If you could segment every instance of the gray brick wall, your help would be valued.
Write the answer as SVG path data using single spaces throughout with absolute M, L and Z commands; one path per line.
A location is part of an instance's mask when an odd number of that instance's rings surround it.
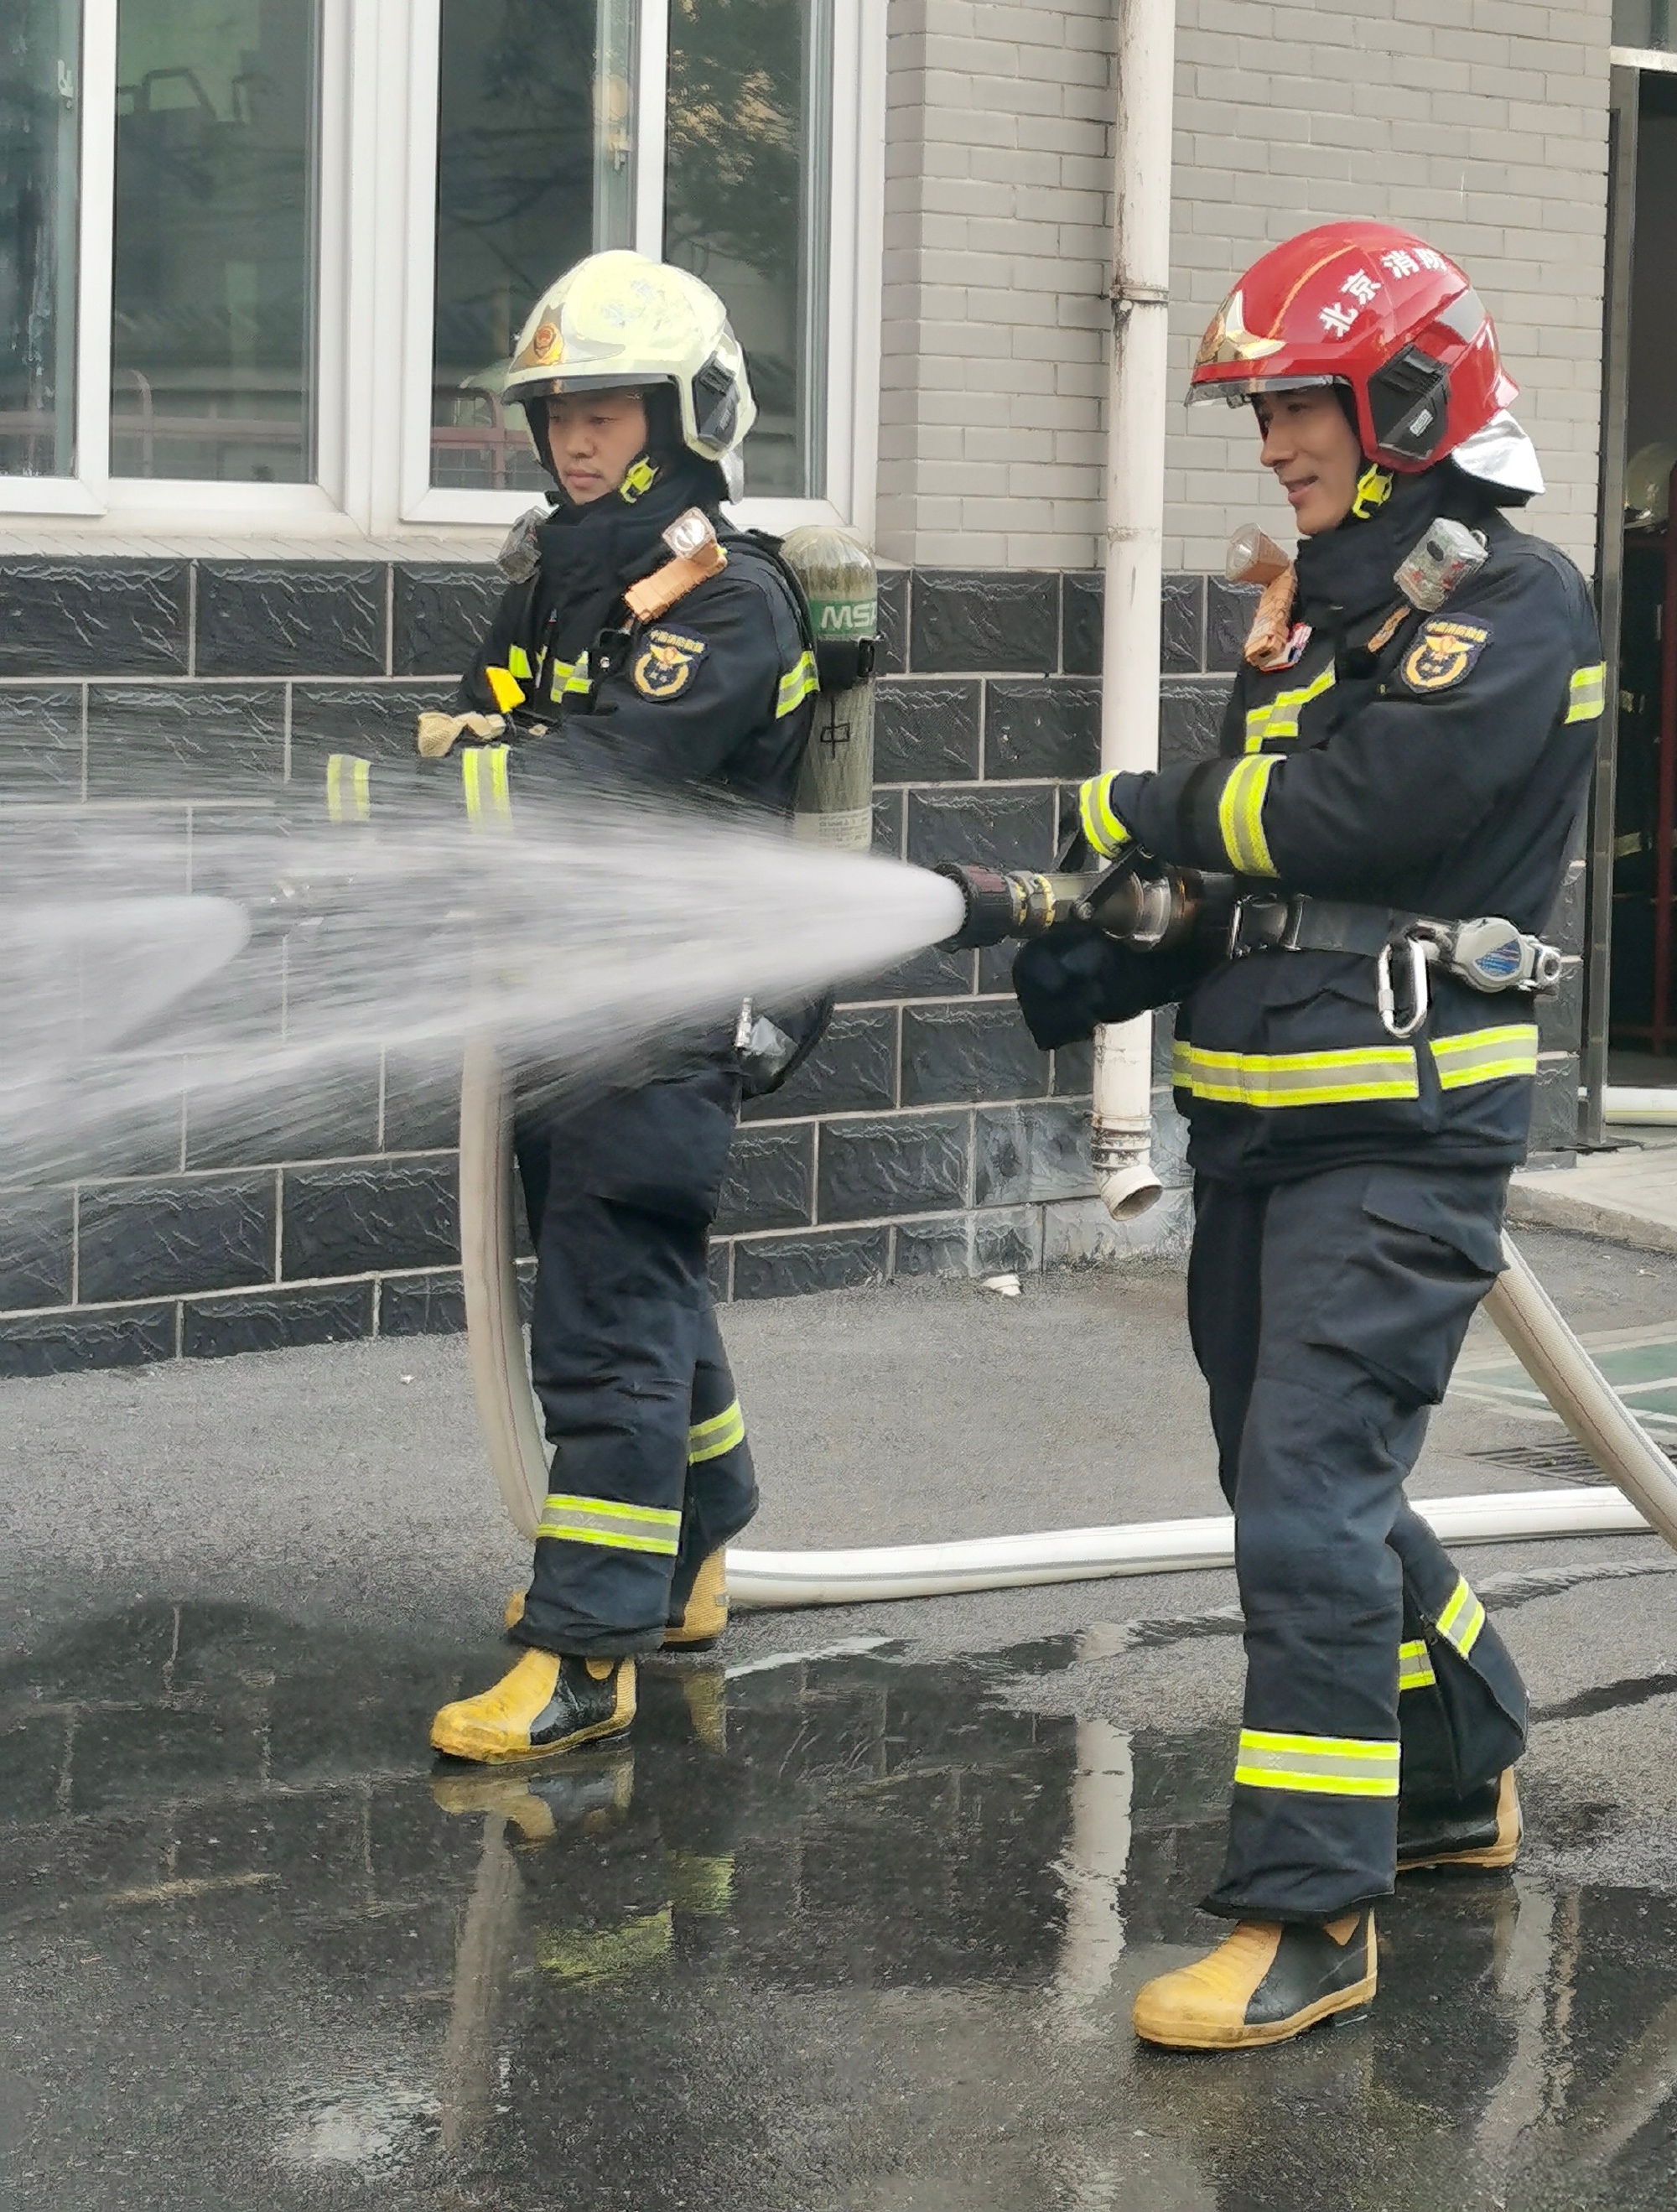
M 985 4 L 983 0 L 890 0 L 878 545 L 884 557 L 927 565 L 1085 568 L 1093 562 L 1102 512 L 1101 397 L 1108 311 L 1103 275 L 1109 234 L 1109 158 L 1113 0 L 1061 0 L 1058 6 Z
M 1171 377 L 1180 393 L 1199 334 L 1242 268 L 1270 242 L 1340 214 L 1413 226 L 1469 266 L 1498 322 L 1552 486 L 1532 520 L 1589 569 L 1594 559 L 1611 0 L 1562 8 L 1522 0 L 1179 0 Z M 890 0 L 885 301 L 878 516 L 880 550 L 889 558 L 930 565 L 1085 567 L 1098 557 L 1114 12 L 1110 0 L 1014 8 L 969 0 Z M 1245 416 L 1208 407 L 1177 418 L 1168 455 L 1166 568 L 1218 569 L 1230 529 L 1252 516 L 1289 535 L 1286 509 L 1259 469 Z

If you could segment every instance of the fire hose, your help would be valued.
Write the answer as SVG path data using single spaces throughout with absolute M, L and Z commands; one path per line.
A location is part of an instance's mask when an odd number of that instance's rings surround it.
M 1510 1239 L 1504 1239 L 1506 1269 L 1486 1299 L 1485 1310 L 1536 1386 L 1614 1489 L 1584 1486 L 1416 1501 L 1418 1510 L 1445 1541 L 1461 1544 L 1656 1531 L 1677 1550 L 1677 1472 L 1612 1389 Z M 727 1586 L 735 1603 L 761 1607 L 842 1604 L 1225 1566 L 1233 1564 L 1233 1522 L 1222 1516 L 934 1543 L 815 1552 L 730 1551 Z M 495 1481 L 513 1527 L 532 1542 L 548 1485 L 548 1455 L 529 1378 L 514 1257 L 510 1090 L 491 1042 L 480 1036 L 468 1047 L 463 1076 L 459 1141 L 461 1247 L 470 1364 L 479 1417 Z

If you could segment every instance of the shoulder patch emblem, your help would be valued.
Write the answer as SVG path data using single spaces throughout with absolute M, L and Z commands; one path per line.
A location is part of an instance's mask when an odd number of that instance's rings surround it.
M 696 668 L 709 648 L 706 641 L 667 629 L 655 628 L 647 633 L 642 648 L 634 660 L 630 675 L 635 689 L 646 698 L 660 701 L 672 699 L 686 690 Z
M 1436 619 L 1428 621 L 1401 664 L 1400 673 L 1404 684 L 1415 694 L 1428 694 L 1455 687 L 1469 673 L 1492 635 L 1490 624 L 1463 620 Z

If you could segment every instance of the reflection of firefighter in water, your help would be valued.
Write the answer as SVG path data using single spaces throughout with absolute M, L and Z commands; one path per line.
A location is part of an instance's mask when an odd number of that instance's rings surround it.
M 1376 1986 L 1373 1905 L 1405 1867 L 1512 1864 L 1521 1832 L 1512 1765 L 1524 1747 L 1525 1691 L 1484 1608 L 1401 1492 L 1474 1310 L 1499 1270 L 1507 1177 L 1525 1151 L 1539 1031 L 1516 985 L 1552 957 L 1536 940 L 1558 895 L 1603 706 L 1601 653 L 1583 580 L 1556 551 L 1514 528 L 1502 514 L 1542 488 L 1534 453 L 1510 416 L 1492 325 L 1462 272 L 1417 238 L 1355 222 L 1309 232 L 1255 263 L 1206 334 L 1194 396 L 1249 401 L 1304 542 L 1261 603 L 1214 761 L 1091 779 L 1080 793 L 1083 829 L 1095 849 L 1233 874 L 1240 894 L 1226 943 L 1155 954 L 1048 934 L 1020 952 L 1014 975 L 1039 1043 L 1053 1045 L 1150 1006 L 1179 1001 L 1174 1073 L 1196 1177 L 1188 1314 L 1235 1520 L 1249 1669 L 1226 1858 L 1207 1905 L 1238 1924 L 1207 1958 L 1141 1990 L 1134 2025 L 1149 2040 L 1200 2049 L 1272 2043 L 1367 2003 Z M 1503 965 L 1470 981 L 1427 955 L 1461 922 L 1489 916 Z

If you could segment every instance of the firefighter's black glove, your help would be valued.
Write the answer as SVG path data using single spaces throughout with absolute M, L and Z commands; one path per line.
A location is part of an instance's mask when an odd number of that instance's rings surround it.
M 1121 945 L 1089 923 L 1068 921 L 1023 944 L 1013 962 L 1012 983 L 1023 1016 L 1036 1044 L 1044 1051 L 1088 1039 L 1100 1024 L 1125 1021 L 1159 1003 L 1157 956 Z

